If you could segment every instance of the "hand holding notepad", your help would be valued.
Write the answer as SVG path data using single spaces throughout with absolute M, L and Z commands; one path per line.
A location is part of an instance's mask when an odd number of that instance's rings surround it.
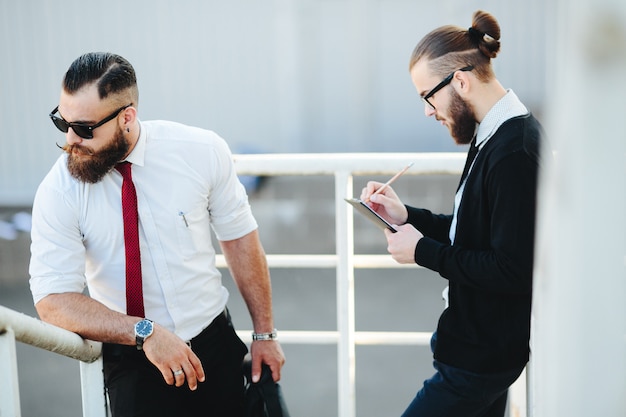
M 404 168 L 396 174 L 389 180 L 379 188 L 373 193 L 372 192 L 372 196 L 380 193 L 408 170 L 414 163 L 412 162 L 409 164 Z M 365 200 L 366 203 L 370 201 L 371 196 Z
M 368 197 L 365 201 L 354 198 L 351 199 L 345 199 L 345 201 L 352 205 L 358 212 L 362 214 L 380 228 L 384 230 L 387 229 L 395 233 L 397 230 L 388 222 L 377 213 L 366 203 L 370 201 Z M 388 181 L 376 190 L 370 197 L 380 193 L 408 170 L 414 163 L 410 163 L 404 168 L 396 174 Z
M 345 199 L 345 201 L 352 205 L 357 211 L 363 215 L 377 226 L 382 229 L 388 229 L 393 232 L 397 232 L 397 230 L 363 201 L 359 199 L 354 198 L 350 199 Z

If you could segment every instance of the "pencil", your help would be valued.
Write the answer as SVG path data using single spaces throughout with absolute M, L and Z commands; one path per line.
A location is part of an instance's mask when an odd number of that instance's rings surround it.
M 372 196 L 380 193 L 390 185 L 408 170 L 414 163 L 412 162 L 409 164 L 396 174 L 384 184 L 373 193 L 371 194 L 369 198 L 367 198 L 366 202 L 369 202 L 371 197 Z

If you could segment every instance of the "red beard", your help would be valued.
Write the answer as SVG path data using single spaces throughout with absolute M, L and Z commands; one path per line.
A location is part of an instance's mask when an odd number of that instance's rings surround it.
M 88 183 L 97 183 L 121 161 L 127 155 L 130 146 L 124 137 L 121 128 L 113 138 L 110 143 L 97 152 L 86 146 L 66 145 L 61 148 L 68 154 L 67 159 L 67 166 L 69 171 L 72 176 L 80 181 Z

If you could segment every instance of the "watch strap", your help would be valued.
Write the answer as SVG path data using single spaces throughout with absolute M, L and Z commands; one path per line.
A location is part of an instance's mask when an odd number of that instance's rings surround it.
M 262 341 L 277 340 L 277 330 L 273 328 L 273 331 L 269 333 L 252 333 L 252 337 L 253 341 Z

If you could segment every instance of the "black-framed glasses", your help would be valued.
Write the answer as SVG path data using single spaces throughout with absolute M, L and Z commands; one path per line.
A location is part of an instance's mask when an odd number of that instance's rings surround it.
M 428 93 L 421 99 L 426 103 L 433 109 L 435 109 L 435 107 L 429 100 L 434 94 L 446 86 L 452 81 L 454 74 L 458 71 L 470 71 L 474 69 L 474 65 L 469 65 L 458 70 L 454 71 L 445 78 L 436 86 Z
M 77 135 L 84 139 L 93 139 L 93 130 L 116 118 L 120 112 L 133 105 L 131 103 L 118 109 L 100 121 L 92 125 L 81 123 L 76 123 L 68 122 L 61 117 L 55 115 L 58 111 L 58 106 L 56 106 L 49 116 L 56 127 L 63 133 L 67 133 L 70 126 Z

